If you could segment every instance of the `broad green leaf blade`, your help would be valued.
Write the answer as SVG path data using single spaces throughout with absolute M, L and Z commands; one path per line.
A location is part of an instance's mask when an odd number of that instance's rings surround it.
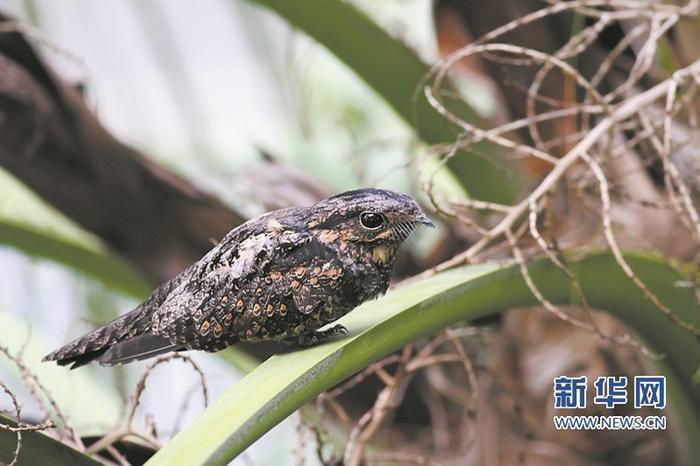
M 55 440 L 40 432 L 22 432 L 22 446 L 19 456 L 18 466 L 50 465 L 55 466 L 99 466 L 101 463 L 66 445 Z M 0 464 L 7 464 L 11 460 L 16 444 L 17 438 L 15 433 L 0 428 Z M 16 425 L 14 421 L 4 416 L 0 416 L 0 422 L 6 425 Z
M 420 137 L 429 144 L 452 142 L 456 139 L 457 134 L 441 116 L 430 105 L 422 93 L 421 83 L 431 70 L 404 43 L 392 37 L 369 18 L 348 2 L 341 0 L 251 0 L 270 9 L 320 43 L 349 67 L 372 88 L 408 123 L 413 126 Z M 513 176 L 499 150 L 487 144 L 475 144 L 471 153 L 459 153 L 447 163 L 456 178 L 473 197 L 496 202 L 508 203 L 514 199 L 521 178 Z M 487 126 L 474 110 L 465 103 L 450 105 L 451 110 L 472 124 L 483 127 Z
M 271 357 L 235 385 L 190 426 L 178 434 L 149 461 L 147 465 L 190 464 L 226 464 L 267 431 L 309 400 L 385 355 L 420 337 L 431 334 L 451 324 L 500 312 L 509 308 L 537 304 L 523 281 L 517 266 L 509 264 L 472 266 L 442 274 L 393 290 L 384 298 L 362 306 L 340 320 L 351 332 L 348 337 L 319 346 Z M 681 421 L 687 440 L 700 438 L 700 387 L 691 385 L 691 378 L 700 363 L 700 341 L 672 323 L 653 306 L 622 272 L 609 254 L 600 254 L 573 261 L 571 266 L 592 306 L 608 311 L 629 326 L 652 349 L 666 356 L 659 363 L 659 370 L 667 376 L 672 409 Z M 629 255 L 628 260 L 639 277 L 681 318 L 700 327 L 700 311 L 689 289 L 675 287 L 680 278 L 676 271 L 661 261 L 645 256 Z M 538 261 L 530 266 L 531 275 L 545 295 L 555 303 L 566 304 L 576 301 L 570 283 L 558 269 L 545 261 Z M 700 458 L 700 444 L 689 440 L 688 447 Z
M 108 285 L 136 298 L 141 298 L 150 291 L 150 287 L 145 280 L 136 273 L 125 263 L 111 256 L 99 239 L 73 222 L 43 200 L 18 180 L 0 168 L 0 245 L 7 245 L 18 249 L 31 256 L 56 261 L 103 282 Z
M 6 245 L 14 247 L 29 255 L 40 258 L 49 259 L 64 264 L 82 273 L 98 280 L 133 297 L 140 298 L 144 297 L 151 289 L 145 280 L 124 262 L 94 248 L 84 246 L 52 234 L 48 231 L 43 231 L 28 225 L 18 224 L 0 219 L 0 245 Z

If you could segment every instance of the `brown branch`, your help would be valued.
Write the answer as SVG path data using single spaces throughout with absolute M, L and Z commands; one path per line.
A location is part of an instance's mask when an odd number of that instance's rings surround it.
M 610 129 L 617 123 L 635 114 L 642 108 L 655 102 L 665 96 L 672 84 L 680 77 L 700 73 L 700 61 L 697 61 L 684 69 L 677 72 L 675 77 L 662 82 L 646 91 L 626 100 L 607 117 L 603 119 L 589 131 L 587 135 L 562 158 L 558 162 L 552 170 L 527 198 L 512 208 L 508 214 L 485 236 L 474 245 L 466 251 L 443 263 L 434 268 L 433 271 L 439 271 L 469 262 L 469 259 L 482 250 L 495 238 L 503 236 L 523 214 L 529 210 L 530 202 L 536 201 L 555 186 L 570 167 L 581 159 L 584 154 L 595 144 L 599 142 Z
M 137 382 L 129 407 L 126 417 L 112 430 L 87 448 L 86 452 L 90 454 L 95 454 L 104 450 L 109 451 L 112 446 L 119 441 L 127 437 L 135 437 L 141 439 L 150 446 L 156 449 L 160 448 L 160 444 L 154 434 L 154 428 L 147 434 L 136 431 L 132 425 L 141 397 L 146 387 L 146 381 L 156 367 L 162 364 L 175 360 L 180 360 L 190 365 L 199 376 L 204 402 L 205 409 L 208 404 L 208 390 L 204 373 L 201 369 L 190 357 L 175 353 L 171 353 L 160 357 L 148 365 Z
M 398 368 L 389 382 L 386 386 L 380 393 L 373 407 L 362 416 L 351 432 L 344 458 L 343 464 L 350 466 L 358 466 L 362 463 L 367 445 L 370 440 L 377 432 L 390 412 L 399 404 L 399 390 L 404 380 L 406 365 L 412 354 L 412 345 L 407 345 L 404 349 L 402 353 Z
M 229 230 L 243 221 L 243 217 L 179 176 L 147 159 L 144 155 L 116 140 L 100 123 L 84 102 L 78 90 L 64 82 L 40 58 L 18 28 L 0 27 L 0 164 L 30 188 L 63 213 L 104 240 L 108 246 L 138 267 L 145 275 L 158 282 L 170 277 L 197 259 L 210 248 L 210 238 L 220 238 Z M 8 19 L 0 15 L 0 25 L 8 25 Z
M 4 382 L 0 379 L 0 390 L 1 390 L 10 397 L 13 406 L 15 411 L 15 415 L 18 423 L 21 416 L 21 407 L 15 395 Z M 22 447 L 22 430 L 14 430 L 17 439 L 15 448 L 11 459 L 7 466 L 13 466 L 17 464 L 19 459 L 19 455 Z M 11 426 L 0 423 L 0 429 L 10 430 Z

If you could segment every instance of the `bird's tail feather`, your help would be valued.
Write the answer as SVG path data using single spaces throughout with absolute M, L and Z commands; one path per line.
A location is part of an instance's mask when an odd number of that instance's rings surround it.
M 49 354 L 44 357 L 42 361 L 54 361 L 61 366 L 72 364 L 72 369 L 88 363 L 102 355 L 115 341 L 121 332 L 118 331 L 125 325 L 129 317 L 129 313 L 114 320 L 103 326 L 96 329 Z
M 154 336 L 150 334 L 144 334 L 143 338 L 132 331 L 141 319 L 142 315 L 139 308 L 124 315 L 60 348 L 44 357 L 42 361 L 53 361 L 62 366 L 72 364 L 71 369 L 77 368 L 90 362 L 96 360 L 103 365 L 111 365 L 130 360 L 140 359 L 141 345 L 146 345 L 146 350 L 155 355 L 156 348 L 164 348 L 171 343 L 163 338 Z M 133 339 L 134 343 L 125 345 Z
M 118 343 L 111 347 L 97 358 L 98 364 L 108 366 L 127 363 L 150 358 L 155 356 L 173 351 L 178 351 L 184 349 L 181 345 L 172 344 L 171 342 L 163 337 L 150 334 L 145 334 Z

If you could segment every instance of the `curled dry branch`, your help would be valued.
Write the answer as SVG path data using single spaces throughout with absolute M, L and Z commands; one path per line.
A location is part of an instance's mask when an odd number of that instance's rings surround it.
M 155 435 L 155 428 L 153 427 L 147 432 L 142 432 L 133 428 L 133 423 L 140 400 L 145 390 L 147 380 L 156 367 L 165 363 L 175 360 L 180 360 L 190 365 L 199 376 L 205 408 L 208 406 L 209 398 L 205 375 L 201 368 L 189 357 L 181 354 L 172 353 L 156 359 L 148 365 L 137 382 L 134 393 L 131 398 L 130 405 L 124 420 L 118 424 L 115 428 L 87 448 L 86 453 L 95 454 L 105 450 L 111 452 L 111 448 L 118 442 L 123 439 L 129 437 L 134 437 L 139 439 L 151 447 L 156 449 L 160 448 L 160 443 Z
M 49 429 L 56 429 L 61 437 L 62 429 L 58 429 L 56 424 L 49 417 L 49 407 L 53 408 L 67 433 L 65 441 L 77 446 L 82 445 L 79 438 L 68 424 L 66 416 L 62 412 L 51 395 L 41 383 L 37 377 L 22 361 L 20 355 L 14 355 L 5 347 L 0 344 L 0 354 L 4 355 L 10 362 L 16 366 L 25 385 L 31 397 L 44 415 L 44 419 L 38 423 L 26 423 L 21 420 L 21 406 L 16 396 L 4 381 L 0 380 L 0 390 L 9 397 L 13 408 L 13 416 L 16 421 L 13 425 L 0 422 L 0 429 L 16 433 L 17 441 L 13 455 L 7 465 L 12 466 L 18 463 L 22 444 L 22 432 L 45 431 Z
M 397 460 L 427 464 L 435 464 L 422 455 L 403 451 L 377 453 L 368 449 L 380 433 L 380 427 L 387 422 L 401 403 L 410 383 L 418 377 L 424 377 L 427 383 L 434 386 L 437 395 L 429 397 L 431 403 L 439 399 L 455 404 L 455 409 L 465 413 L 459 423 L 474 424 L 474 413 L 479 401 L 478 370 L 462 339 L 481 334 L 487 330 L 468 327 L 445 330 L 427 341 L 406 346 L 401 354 L 392 354 L 373 364 L 333 389 L 319 396 L 316 401 L 318 410 L 321 414 L 321 426 L 309 426 L 314 433 L 319 457 L 323 464 L 338 464 L 325 462 L 322 452 L 326 443 L 322 434 L 326 413 L 325 406 L 329 405 L 337 418 L 350 427 L 350 433 L 342 464 L 363 464 L 367 462 Z M 376 376 L 383 386 L 372 407 L 354 422 L 339 402 L 338 397 L 355 388 L 371 376 Z M 432 371 L 448 365 L 462 365 L 464 386 L 447 393 L 442 393 L 441 381 L 436 380 Z M 453 427 L 454 432 L 465 429 Z M 447 423 L 447 419 L 441 419 L 442 423 Z
M 0 380 L 0 388 L 11 400 L 14 410 L 16 419 L 19 421 L 21 414 L 21 408 L 14 394 L 4 382 Z M 11 460 L 7 464 L 9 466 L 13 466 L 17 464 L 22 446 L 22 430 L 14 430 L 16 432 L 17 440 L 15 449 L 13 452 Z M 13 431 L 13 426 L 10 425 L 0 424 L 0 428 Z
M 10 361 L 19 370 L 20 376 L 29 394 L 44 417 L 42 424 L 50 424 L 58 429 L 56 431 L 60 440 L 65 441 L 78 448 L 82 448 L 82 441 L 71 425 L 67 416 L 62 410 L 51 393 L 39 379 L 21 359 L 18 355 L 13 354 L 6 346 L 0 344 L 0 353 Z M 58 420 L 60 425 L 56 426 L 50 419 L 54 415 Z
M 678 318 L 637 276 L 622 255 L 620 242 L 615 231 L 614 202 L 610 186 L 620 184 L 608 165 L 624 151 L 636 150 L 648 142 L 663 169 L 665 190 L 670 203 L 695 245 L 700 244 L 700 217 L 692 186 L 674 158 L 674 131 L 683 115 L 695 115 L 698 104 L 697 91 L 700 73 L 700 60 L 676 71 L 672 76 L 645 90 L 640 83 L 650 79 L 660 39 L 683 17 L 698 14 L 698 0 L 692 0 L 682 6 L 645 1 L 614 0 L 610 1 L 580 0 L 555 3 L 497 28 L 448 56 L 436 65 L 424 91 L 431 105 L 462 132 L 457 140 L 433 151 L 442 157 L 441 164 L 468 146 L 485 140 L 511 150 L 516 158 L 534 158 L 548 163 L 552 167 L 523 200 L 512 206 L 494 205 L 471 199 L 454 199 L 437 193 L 433 178 L 442 165 L 425 176 L 424 188 L 437 211 L 465 224 L 479 235 L 479 239 L 465 251 L 427 271 L 426 276 L 461 264 L 478 262 L 504 244 L 518 263 L 527 284 L 544 307 L 568 322 L 620 344 L 634 344 L 628 336 L 612 337 L 601 334 L 592 319 L 589 323 L 574 319 L 547 302 L 529 277 L 524 250 L 528 240 L 570 278 L 585 309 L 585 297 L 562 257 L 546 238 L 566 235 L 568 231 L 549 231 L 540 224 L 543 212 L 552 217 L 551 206 L 544 201 L 560 189 L 564 181 L 576 179 L 600 193 L 598 199 L 601 238 L 614 255 L 620 267 L 630 279 L 661 312 L 684 330 L 700 336 L 700 329 Z M 489 129 L 477 128 L 449 110 L 443 102 L 442 87 L 449 72 L 462 60 L 474 56 L 510 66 L 538 67 L 526 94 L 525 116 Z M 507 33 L 545 18 L 571 11 L 591 21 L 556 51 L 549 53 L 522 46 L 495 42 Z M 587 78 L 568 61 L 591 47 L 606 28 L 615 23 L 634 19 L 635 23 L 616 47 L 609 51 L 591 77 Z M 541 94 L 544 79 L 555 72 L 561 74 L 564 85 L 574 85 L 583 99 L 564 101 Z M 634 44 L 636 55 L 624 80 L 615 88 L 605 91 L 601 84 L 611 69 L 621 67 L 617 60 Z M 577 120 L 580 127 L 564 126 L 572 131 L 549 141 L 544 140 L 539 130 L 540 123 Z M 572 147 L 560 156 L 549 151 L 553 148 L 568 145 Z M 467 215 L 477 209 L 492 213 L 488 216 Z M 527 225 L 529 235 L 522 237 L 515 234 Z M 538 112 L 536 103 L 553 108 Z M 499 220 L 485 227 L 495 217 Z
M 30 396 L 43 416 L 43 421 L 36 423 L 26 423 L 21 421 L 21 406 L 17 398 L 4 381 L 0 380 L 0 392 L 4 392 L 10 398 L 13 409 L 12 415 L 17 421 L 13 424 L 0 423 L 0 428 L 17 434 L 17 445 L 9 465 L 17 464 L 22 443 L 22 433 L 27 432 L 51 430 L 51 434 L 60 441 L 80 451 L 93 455 L 106 452 L 120 464 L 130 464 L 117 449 L 115 444 L 126 437 L 134 437 L 149 446 L 157 449 L 161 446 L 155 434 L 155 426 L 147 419 L 145 432 L 134 429 L 133 424 L 139 403 L 145 389 L 148 378 L 157 366 L 173 360 L 180 360 L 191 366 L 198 375 L 205 409 L 209 403 L 209 394 L 204 372 L 190 357 L 174 353 L 160 357 L 147 366 L 137 383 L 124 420 L 111 431 L 86 448 L 79 434 L 71 425 L 68 418 L 46 387 L 32 371 L 24 364 L 19 355 L 12 354 L 7 347 L 0 345 L 0 353 L 16 366 Z M 113 462 L 100 455 L 98 459 L 107 465 Z M 54 422 L 51 418 L 56 418 L 58 422 Z

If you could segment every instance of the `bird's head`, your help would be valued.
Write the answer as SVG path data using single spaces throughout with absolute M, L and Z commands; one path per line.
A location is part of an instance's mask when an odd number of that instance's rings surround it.
M 415 201 L 407 195 L 387 190 L 366 188 L 342 193 L 323 200 L 312 207 L 307 221 L 307 227 L 318 234 L 320 240 L 327 243 L 339 240 L 346 241 L 370 248 L 389 246 L 392 251 L 402 242 L 421 224 L 433 227 L 433 224 Z

